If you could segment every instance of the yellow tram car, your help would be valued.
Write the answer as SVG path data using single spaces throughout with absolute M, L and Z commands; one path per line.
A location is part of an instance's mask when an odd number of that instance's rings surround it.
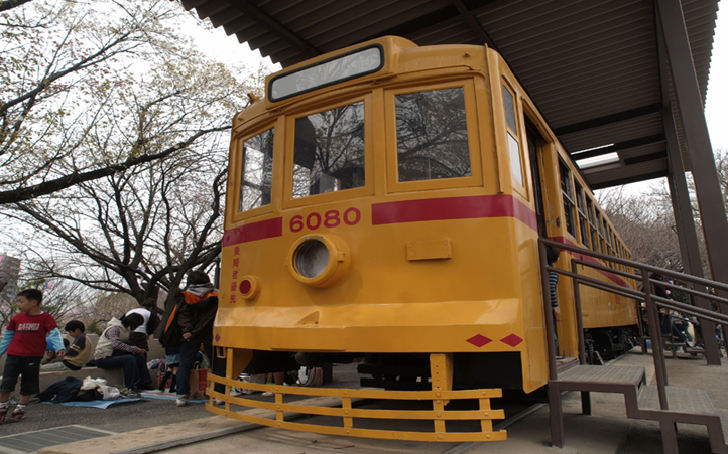
M 276 391 L 275 403 L 258 403 L 208 390 L 209 395 L 226 401 L 225 408 L 207 406 L 216 413 L 280 427 L 328 433 L 441 441 L 504 439 L 505 432 L 492 432 L 491 418 L 502 418 L 502 411 L 490 409 L 488 398 L 500 396 L 500 389 L 519 389 L 529 394 L 547 384 L 549 367 L 537 243 L 539 236 L 625 258 L 631 257 L 579 172 L 499 54 L 483 45 L 443 45 L 420 47 L 401 37 L 384 37 L 321 56 L 281 70 L 266 79 L 265 96 L 234 117 L 223 244 L 219 310 L 213 331 L 217 355 L 227 360 L 226 377 L 212 374 L 211 381 L 233 387 L 241 371 L 256 373 L 284 370 L 297 359 L 310 365 L 364 358 L 365 390 L 286 388 L 285 393 L 342 397 L 342 408 L 312 413 L 343 416 L 343 427 L 302 428 L 281 418 L 291 407 L 283 403 L 281 387 L 247 384 L 251 389 Z M 353 397 L 432 400 L 433 434 L 368 431 L 351 422 Z M 634 303 L 597 290 L 583 289 L 584 327 L 600 350 L 619 349 L 638 320 Z M 558 295 L 562 315 L 558 325 L 560 355 L 575 358 L 579 349 L 571 281 L 562 277 Z M 464 414 L 448 415 L 447 402 L 458 399 L 480 400 L 480 431 L 450 434 L 438 418 L 467 419 Z M 269 422 L 231 412 L 230 405 L 236 403 L 278 411 L 278 419 Z M 591 276 L 628 286 L 614 274 L 592 272 Z M 411 411 L 373 416 L 391 419 L 414 419 Z M 569 267 L 566 252 L 556 266 Z

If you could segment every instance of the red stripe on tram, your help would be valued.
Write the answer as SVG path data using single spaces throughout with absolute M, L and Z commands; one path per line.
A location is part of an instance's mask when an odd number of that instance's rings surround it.
M 628 288 L 632 288 L 623 279 L 616 275 L 612 273 L 602 270 L 596 269 L 596 271 L 603 275 L 617 284 L 623 287 Z M 568 253 L 578 260 L 597 265 L 604 266 L 601 262 L 597 261 L 595 258 L 578 253 L 569 251 L 563 251 Z M 550 240 L 562 243 L 568 245 L 576 247 L 582 247 L 576 244 L 569 240 L 563 237 L 552 237 L 554 238 L 549 238 Z
M 471 196 L 422 199 L 372 204 L 372 224 L 376 225 L 396 223 L 441 220 L 498 217 L 512 217 L 518 219 L 534 231 L 537 231 L 537 221 L 535 212 L 512 195 L 486 195 L 482 196 Z
M 282 236 L 283 217 L 277 217 L 271 219 L 253 222 L 225 232 L 222 242 L 224 247 Z

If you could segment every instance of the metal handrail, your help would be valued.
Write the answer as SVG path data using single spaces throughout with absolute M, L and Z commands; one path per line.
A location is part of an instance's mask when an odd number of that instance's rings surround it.
M 679 311 L 690 316 L 699 317 L 701 321 L 728 326 L 728 316 L 716 311 L 687 304 L 657 296 L 652 288 L 657 285 L 687 294 L 694 298 L 699 298 L 718 303 L 718 309 L 723 304 L 728 305 L 728 299 L 709 293 L 707 288 L 713 288 L 717 292 L 728 292 L 728 285 L 710 280 L 615 257 L 554 241 L 541 238 L 539 240 L 540 262 L 542 271 L 542 286 L 544 297 L 544 312 L 546 323 L 550 359 L 549 364 L 550 378 L 555 381 L 558 377 L 556 366 L 556 355 L 554 339 L 554 330 L 548 272 L 552 271 L 572 279 L 574 288 L 574 296 L 579 342 L 580 364 L 586 364 L 586 358 L 581 307 L 580 286 L 584 285 L 604 291 L 634 299 L 637 306 L 637 313 L 640 314 L 640 303 L 645 302 L 648 320 L 659 402 L 661 409 L 669 409 L 665 388 L 668 384 L 668 380 L 664 357 L 661 330 L 659 322 L 658 308 L 662 307 Z M 593 263 L 573 257 L 571 261 L 571 271 L 564 270 L 547 265 L 546 260 L 546 246 L 548 246 L 626 266 L 639 271 L 639 275 Z M 578 266 L 587 267 L 642 282 L 642 291 L 612 284 L 580 274 Z M 650 273 L 671 277 L 698 287 L 706 287 L 705 291 L 682 287 L 648 278 Z M 642 318 L 638 316 L 639 329 L 642 334 Z M 642 349 L 646 351 L 645 339 L 641 339 Z

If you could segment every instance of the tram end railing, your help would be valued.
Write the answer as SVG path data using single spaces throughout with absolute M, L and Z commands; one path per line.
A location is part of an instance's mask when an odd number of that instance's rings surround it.
M 256 384 L 208 373 L 207 394 L 211 400 L 205 405 L 208 411 L 226 417 L 259 425 L 290 430 L 353 437 L 436 442 L 480 442 L 506 440 L 507 434 L 505 430 L 493 431 L 493 420 L 505 419 L 504 410 L 491 408 L 490 399 L 503 397 L 500 389 L 403 391 L 372 389 L 315 388 Z M 414 430 L 398 429 L 387 421 L 430 421 L 430 430 Z M 389 409 L 387 404 L 396 401 L 431 402 L 427 409 Z M 447 410 L 448 403 L 464 400 L 478 401 L 478 410 Z M 275 397 L 273 401 L 252 399 L 245 392 L 270 392 Z M 448 430 L 448 425 L 458 422 L 465 422 L 470 431 Z M 291 415 L 328 417 L 323 420 L 304 417 L 289 418 Z M 215 391 L 214 384 L 225 385 L 225 393 Z M 242 395 L 230 396 L 233 388 L 242 391 Z M 223 406 L 214 406 L 214 398 L 223 401 Z M 284 399 L 285 396 L 295 396 L 302 399 Z M 479 431 L 472 430 L 474 424 L 479 424 Z M 373 402 L 377 408 L 369 408 Z

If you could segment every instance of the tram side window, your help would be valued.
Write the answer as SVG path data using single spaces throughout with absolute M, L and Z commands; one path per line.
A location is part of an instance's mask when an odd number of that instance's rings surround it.
M 604 234 L 601 214 L 598 210 L 596 213 L 598 229 L 599 237 L 600 249 L 602 253 L 607 253 L 606 246 L 605 248 Z
M 612 250 L 610 238 L 611 238 L 610 231 L 606 218 L 603 218 L 602 223 L 603 223 L 603 227 L 605 240 L 605 253 L 609 255 L 613 255 Z M 610 266 L 612 266 L 611 262 L 610 261 Z
M 401 182 L 462 177 L 471 176 L 471 167 L 465 106 L 464 88 L 455 88 L 404 94 L 395 96 L 398 174 L 398 179 Z
M 608 236 L 607 243 L 609 243 L 609 253 L 615 256 L 614 252 L 614 248 L 615 248 L 617 244 L 614 240 L 614 235 L 612 232 L 612 226 L 608 224 L 604 227 L 605 231 L 609 230 L 609 234 Z
M 515 109 L 514 98 L 509 89 L 504 85 L 502 87 L 504 106 L 504 113 L 506 121 L 509 158 L 512 176 L 514 180 L 522 186 L 524 185 L 522 173 L 521 158 L 520 149 L 518 140 L 516 116 Z
M 587 197 L 587 209 L 589 221 L 589 228 L 591 243 L 591 249 L 596 252 L 598 252 L 598 244 L 596 238 L 596 225 L 595 220 L 593 203 L 591 199 Z
M 274 130 L 272 128 L 243 142 L 243 160 L 240 196 L 239 211 L 243 212 L 266 205 L 270 204 L 271 200 L 272 172 L 272 163 Z
M 624 258 L 624 254 L 623 247 L 621 243 L 622 242 L 618 242 L 618 254 L 619 258 Z M 624 265 L 620 264 L 618 268 L 623 271 L 624 271 Z
M 584 195 L 582 186 L 578 183 L 575 183 L 576 189 L 577 207 L 579 215 L 579 221 L 581 236 L 581 240 L 584 245 L 589 249 L 588 226 L 587 228 L 586 213 L 585 215 L 586 210 L 584 200 Z
M 576 237 L 576 231 L 574 219 L 574 201 L 573 188 L 571 178 L 571 173 L 568 167 L 559 159 L 560 174 L 561 178 L 561 185 L 564 203 L 564 214 L 567 231 L 574 237 Z
M 365 186 L 365 166 L 364 103 L 360 102 L 296 119 L 295 124 L 294 157 L 292 197 L 297 198 Z
M 602 223 L 603 221 L 603 230 L 604 230 L 606 254 L 612 256 L 613 252 L 611 244 L 611 237 L 608 224 L 606 218 L 603 218 Z M 612 262 L 608 262 L 608 266 L 613 267 L 613 263 Z

